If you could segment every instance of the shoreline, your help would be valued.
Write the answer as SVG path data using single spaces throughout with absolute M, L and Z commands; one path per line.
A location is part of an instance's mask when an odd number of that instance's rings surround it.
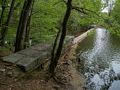
M 94 28 L 87 31 L 73 39 L 72 45 L 71 46 L 69 50 L 67 51 L 69 52 L 67 52 L 60 58 L 59 63 L 57 67 L 60 67 L 61 64 L 61 67 L 64 67 L 64 63 L 67 63 L 68 65 L 68 67 L 64 70 L 70 73 L 71 74 L 70 77 L 67 77 L 71 79 L 66 83 L 69 83 L 70 87 L 69 85 L 68 87 L 71 88 L 70 86 L 72 86 L 72 89 L 73 90 L 84 90 L 86 80 L 85 82 L 85 78 L 83 74 L 82 74 L 78 71 L 77 70 L 76 61 L 75 61 L 77 57 L 75 56 L 76 54 L 76 50 L 78 46 L 78 44 L 88 36 L 88 32 L 89 33 L 94 30 Z

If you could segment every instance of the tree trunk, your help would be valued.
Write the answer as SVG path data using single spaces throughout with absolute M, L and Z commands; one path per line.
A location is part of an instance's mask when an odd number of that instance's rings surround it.
M 6 6 L 6 0 L 2 0 L 1 6 L 2 4 L 2 10 L 0 18 L 0 26 L 2 24 L 2 20 L 3 16 Z
M 30 15 L 28 19 L 26 30 L 25 39 L 25 43 L 24 48 L 27 48 L 27 45 L 29 41 L 29 37 L 30 29 L 30 24 L 32 12 L 34 4 L 34 0 L 33 0 L 32 7 L 31 12 L 30 10 Z
M 0 43 L 2 47 L 3 45 L 4 47 L 5 37 L 7 33 L 10 22 L 14 11 L 14 8 L 15 0 L 12 0 L 11 4 L 10 9 L 7 20 L 5 24 L 2 28 L 1 33 L 1 39 L 0 37 L 1 41 Z
M 25 45 L 25 38 L 26 34 L 27 26 L 29 19 L 30 16 L 31 14 L 32 5 L 34 4 L 32 4 L 34 0 L 25 0 L 23 8 L 21 13 L 21 17 L 20 18 L 18 27 L 16 37 L 15 50 L 15 52 L 19 51 L 23 49 L 24 49 Z
M 30 27 L 31 15 L 30 15 L 27 23 L 25 35 L 24 48 L 27 48 L 28 40 L 29 42 L 29 37 Z
M 49 72 L 53 78 L 54 74 L 55 75 L 54 71 L 55 73 L 55 69 L 56 67 L 61 54 L 64 41 L 66 34 L 66 29 L 68 20 L 71 13 L 72 7 L 71 2 L 72 4 L 72 0 L 68 0 L 67 3 L 67 9 L 65 14 L 64 17 L 62 25 L 62 29 L 63 30 L 59 31 L 54 44 L 52 53 L 51 62 L 49 68 Z

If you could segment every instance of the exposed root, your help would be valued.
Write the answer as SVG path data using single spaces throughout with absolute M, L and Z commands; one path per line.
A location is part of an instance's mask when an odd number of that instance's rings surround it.
M 66 85 L 68 83 L 64 83 L 58 79 L 57 78 L 55 75 L 53 78 L 55 81 L 56 82 L 63 85 Z

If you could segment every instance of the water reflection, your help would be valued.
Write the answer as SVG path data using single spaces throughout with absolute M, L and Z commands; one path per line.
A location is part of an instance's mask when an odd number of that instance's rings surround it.
M 105 54 L 103 53 L 108 52 L 110 52 L 108 50 L 110 49 L 107 49 L 109 44 L 109 31 L 108 33 L 105 29 L 101 28 L 98 28 L 96 31 L 96 33 L 93 39 L 94 40 L 93 44 L 93 48 L 88 50 L 82 54 L 84 58 L 85 56 L 86 58 L 87 59 L 92 60 L 96 58 L 96 61 L 98 57 L 99 59 L 99 55 L 101 52 L 102 56 L 102 57 L 107 58 Z
M 84 61 L 84 74 L 86 78 L 86 90 L 120 90 L 120 88 L 118 88 L 114 85 L 117 84 L 119 84 L 120 85 L 120 52 L 120 42 L 118 41 L 119 39 L 113 36 L 107 31 L 103 28 L 99 28 L 95 30 L 97 31 L 96 32 L 91 39 L 91 36 L 90 36 L 87 38 L 81 43 L 80 44 L 79 51 L 81 51 L 83 52 L 79 55 L 80 59 Z M 87 41 L 92 41 L 88 43 Z M 117 89 L 114 89 L 115 88 Z

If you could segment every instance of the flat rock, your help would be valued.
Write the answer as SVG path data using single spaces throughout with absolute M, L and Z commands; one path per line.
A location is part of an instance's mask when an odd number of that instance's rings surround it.
M 36 50 L 42 51 L 51 50 L 50 46 L 51 48 L 51 45 L 34 45 L 36 46 L 32 46 L 31 49 Z
M 39 52 L 39 56 L 35 57 L 31 57 L 27 56 L 25 58 L 21 58 L 21 60 L 16 63 L 21 69 L 22 67 L 22 70 L 27 71 L 28 71 L 37 67 L 44 62 L 46 61 L 44 60 L 48 58 L 48 53 L 47 52 L 43 52 L 43 53 L 40 54 Z
M 17 63 L 17 64 L 22 70 L 27 71 L 33 68 L 35 65 L 36 63 L 34 62 L 38 60 L 35 58 L 29 57 L 25 57 L 27 58 L 23 58 L 18 62 Z
M 23 50 L 17 53 L 19 54 L 32 57 L 36 57 L 35 58 L 39 56 L 40 52 L 40 51 L 30 49 L 27 49 Z
M 14 53 L 16 54 L 12 54 L 8 56 L 3 57 L 2 60 L 6 62 L 12 63 L 16 63 L 18 61 L 22 58 L 26 56 L 20 54 Z
M 18 52 L 5 57 L 3 57 L 3 61 L 12 63 L 16 65 L 22 69 L 22 70 L 27 71 L 32 70 L 39 66 L 46 61 L 46 60 L 50 55 L 50 50 L 49 52 L 50 48 L 49 50 L 50 46 L 48 45 L 39 45 L 41 46 L 37 45 L 35 46 L 34 46 L 30 48 L 23 50 L 22 50 Z

